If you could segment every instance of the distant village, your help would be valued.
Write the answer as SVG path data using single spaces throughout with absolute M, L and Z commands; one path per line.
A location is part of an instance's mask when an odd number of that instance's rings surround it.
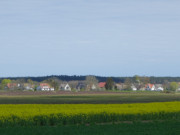
M 142 80 L 139 76 L 135 76 L 134 78 L 134 82 L 133 83 L 130 79 L 126 79 L 124 83 L 120 82 L 118 83 L 113 81 L 113 79 L 109 77 L 105 82 L 99 82 L 97 78 L 94 76 L 87 76 L 85 80 L 83 80 L 63 81 L 57 78 L 53 77 L 46 80 L 44 80 L 40 82 L 34 81 L 30 79 L 25 80 L 21 79 L 12 80 L 10 79 L 2 79 L 0 85 L 1 90 L 12 90 L 31 91 L 104 91 L 108 90 L 119 91 L 180 91 L 180 83 L 176 82 L 168 82 L 161 84 L 150 83 L 148 79 L 149 78 L 144 78 L 144 80 Z

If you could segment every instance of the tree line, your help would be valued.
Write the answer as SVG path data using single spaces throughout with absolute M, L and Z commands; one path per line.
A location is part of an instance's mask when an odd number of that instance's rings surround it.
M 180 82 L 180 77 L 157 77 L 151 76 L 153 77 L 144 76 L 140 76 L 136 75 L 132 77 L 112 77 L 114 76 L 109 77 L 95 76 L 98 81 L 101 82 L 107 82 L 105 81 L 109 78 L 112 78 L 114 82 L 119 83 L 125 83 L 127 79 L 128 80 L 133 83 L 137 82 L 136 81 L 137 76 L 138 77 L 143 81 L 148 81 L 149 83 L 158 84 L 162 84 L 168 82 Z M 4 80 L 2 79 L 18 80 L 22 80 L 26 81 L 30 79 L 30 80 L 38 82 L 43 82 L 41 81 L 47 80 L 54 77 L 60 80 L 65 81 L 81 81 L 86 80 L 86 77 L 88 76 L 79 76 L 75 75 L 71 76 L 65 75 L 51 75 L 53 76 L 49 76 L 33 77 L 12 77 L 4 78 L 0 78 L 0 81 Z

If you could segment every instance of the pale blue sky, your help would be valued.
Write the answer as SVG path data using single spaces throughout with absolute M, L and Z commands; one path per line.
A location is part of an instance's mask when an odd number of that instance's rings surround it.
M 28 0 L 0 0 L 0 77 L 13 76 L 32 76 L 55 75 L 86 75 L 90 74 L 94 75 L 111 76 L 132 76 L 136 74 L 140 75 L 155 76 L 180 76 L 180 64 L 179 60 L 180 56 L 180 0 Z

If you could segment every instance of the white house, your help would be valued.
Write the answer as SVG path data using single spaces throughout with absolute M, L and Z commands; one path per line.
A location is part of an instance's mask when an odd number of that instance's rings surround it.
M 115 86 L 117 89 L 118 90 L 122 90 L 126 87 L 125 86 L 124 84 L 115 84 Z
M 98 88 L 93 84 L 91 87 L 92 90 L 94 90 Z
M 54 91 L 54 88 L 53 87 L 49 87 L 51 86 L 47 83 L 40 83 L 40 85 L 35 89 L 42 91 Z
M 34 85 L 28 83 L 24 83 L 23 86 L 24 90 L 34 90 Z
M 71 91 L 71 88 L 68 83 L 66 84 L 61 84 L 60 86 L 60 90 L 67 91 Z
M 155 84 L 155 90 L 158 91 L 163 91 L 164 89 L 162 85 L 163 84 Z
M 86 85 L 86 90 L 96 90 L 97 88 L 95 84 L 88 84 L 90 85 Z
M 137 88 L 133 85 L 132 84 L 131 88 L 133 91 L 137 91 Z
M 145 90 L 154 91 L 155 89 L 155 85 L 153 84 L 148 84 L 145 86 Z

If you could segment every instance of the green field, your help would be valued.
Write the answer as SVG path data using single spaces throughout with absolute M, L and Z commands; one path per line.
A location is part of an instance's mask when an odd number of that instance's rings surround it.
M 179 135 L 180 133 L 180 122 L 162 122 L 160 123 L 142 123 L 126 124 L 128 123 L 123 124 L 103 125 L 95 125 L 87 126 L 83 125 L 79 126 L 62 126 L 52 127 L 47 126 L 37 127 L 12 127 L 0 128 L 0 134 L 3 135 Z
M 0 104 L 112 104 L 131 103 L 139 103 L 158 102 L 178 101 L 180 101 L 180 93 L 173 94 L 171 93 L 153 93 L 146 92 L 148 93 L 143 92 L 141 93 L 121 93 L 93 94 L 81 94 L 75 93 L 77 94 L 55 95 L 57 94 L 51 95 L 39 95 L 35 93 L 34 94 L 34 95 L 9 95 L 0 95 Z

